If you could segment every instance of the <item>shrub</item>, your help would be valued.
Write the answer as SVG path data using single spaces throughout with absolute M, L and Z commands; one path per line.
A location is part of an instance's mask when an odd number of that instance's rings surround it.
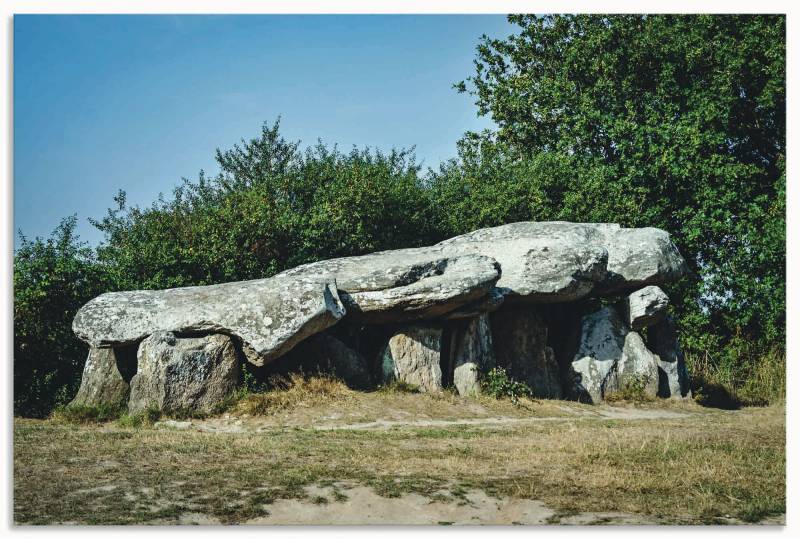
M 162 412 L 154 408 L 149 408 L 133 414 L 126 413 L 120 416 L 117 421 L 117 425 L 121 427 L 132 428 L 139 428 L 145 426 L 151 426 L 162 417 Z
M 777 347 L 763 352 L 757 345 L 740 343 L 739 347 L 727 354 L 712 355 L 708 353 L 686 355 L 694 399 L 702 405 L 726 408 L 737 408 L 741 406 L 759 406 L 784 402 L 786 393 L 786 359 L 784 351 Z
M 71 326 L 75 313 L 86 302 L 111 287 L 104 269 L 96 261 L 92 250 L 79 240 L 74 231 L 78 220 L 73 216 L 62 221 L 48 239 L 37 238 L 31 241 L 21 235 L 21 244 L 14 254 L 14 414 L 44 417 L 56 407 L 66 405 L 78 390 L 88 348 L 72 333 Z
M 498 399 L 509 398 L 513 404 L 517 405 L 523 397 L 528 398 L 532 398 L 532 392 L 530 388 L 527 384 L 517 381 L 509 377 L 505 369 L 500 367 L 496 367 L 484 375 L 481 384 L 483 392 L 489 396 Z

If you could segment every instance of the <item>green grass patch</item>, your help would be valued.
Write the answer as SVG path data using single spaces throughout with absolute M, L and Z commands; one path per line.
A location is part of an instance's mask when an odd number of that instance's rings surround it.
M 115 420 L 122 416 L 126 410 L 122 407 L 113 405 L 103 404 L 95 406 L 81 405 L 71 405 L 59 406 L 53 412 L 51 417 L 54 421 L 69 424 L 82 424 L 103 423 Z

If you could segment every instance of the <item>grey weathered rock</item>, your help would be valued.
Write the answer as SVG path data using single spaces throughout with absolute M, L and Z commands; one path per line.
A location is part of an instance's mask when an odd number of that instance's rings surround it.
M 625 297 L 621 303 L 621 311 L 629 327 L 637 331 L 660 322 L 666 315 L 669 299 L 662 289 L 657 286 L 651 285 L 636 291 Z
M 127 403 L 130 388 L 129 384 L 130 378 L 136 370 L 136 359 L 135 354 L 129 354 L 127 350 L 91 347 L 84 368 L 79 391 L 70 404 L 91 406 L 106 405 L 124 407 Z
M 501 266 L 501 276 L 496 286 L 507 296 L 545 302 L 550 301 L 570 301 L 585 296 L 605 276 L 608 254 L 604 246 L 598 243 L 592 244 L 589 240 L 592 230 L 584 226 L 567 223 L 535 223 L 525 222 L 484 229 L 446 240 L 436 245 L 445 252 L 458 253 L 477 253 L 494 258 Z
M 157 332 L 169 331 L 179 334 L 224 334 L 236 339 L 247 359 L 258 366 L 284 355 L 302 341 L 329 328 L 344 316 L 362 324 L 408 323 L 419 320 L 453 320 L 473 318 L 501 306 L 511 308 L 515 302 L 564 303 L 590 295 L 607 294 L 668 282 L 680 276 L 686 265 L 665 231 L 651 228 L 625 229 L 613 224 L 587 224 L 559 222 L 523 222 L 475 231 L 428 247 L 404 249 L 322 261 L 294 268 L 268 279 L 155 291 L 135 291 L 104 294 L 83 305 L 72 324 L 76 335 L 94 347 L 116 347 L 132 345 Z M 506 354 L 503 359 L 542 396 L 559 396 L 558 374 L 552 350 L 543 343 L 541 330 L 533 330 L 523 343 L 524 321 L 509 321 L 517 347 L 530 348 L 514 361 Z
M 92 300 L 80 309 L 73 322 L 73 330 L 79 338 L 93 346 L 117 346 L 134 343 L 158 331 L 171 331 L 177 333 L 220 333 L 233 336 L 241 340 L 243 350 L 248 360 L 257 365 L 278 357 L 305 338 L 322 331 L 337 322 L 345 313 L 334 284 L 309 273 L 290 277 L 279 275 L 272 278 L 207 286 L 179 288 L 155 291 L 137 291 L 106 293 Z
M 571 366 L 575 377 L 572 392 L 583 400 L 595 403 L 602 401 L 606 396 L 633 384 L 639 385 L 644 395 L 655 397 L 658 389 L 658 357 L 647 349 L 640 335 L 628 328 L 614 308 L 608 307 L 583 317 L 579 349 L 572 361 Z
M 300 343 L 289 355 L 299 357 L 299 362 L 307 363 L 325 372 L 330 372 L 345 382 L 348 387 L 359 389 L 368 387 L 371 381 L 367 362 L 363 356 L 343 343 L 338 339 L 328 334 L 318 334 Z
M 689 385 L 689 379 L 685 363 L 685 358 L 680 346 L 674 320 L 669 316 L 649 329 L 648 342 L 649 346 L 658 357 L 658 374 L 659 378 L 658 391 L 658 396 L 664 398 L 691 398 L 691 393 Z
M 138 353 L 138 371 L 131 381 L 129 410 L 134 413 L 151 407 L 167 412 L 181 411 L 210 412 L 234 391 L 237 385 L 240 367 L 233 341 L 228 336 L 217 334 L 200 337 L 188 337 L 180 338 L 169 332 L 156 332 L 141 342 Z
M 391 337 L 381 353 L 383 383 L 387 383 L 396 380 L 417 386 L 424 392 L 435 392 L 442 389 L 442 374 L 440 365 L 442 330 L 438 328 L 416 326 L 412 326 L 396 333 Z
M 597 292 L 609 293 L 620 290 L 628 290 L 648 285 L 660 285 L 677 280 L 689 270 L 686 263 L 671 240 L 669 233 L 661 229 L 649 227 L 641 228 L 622 228 L 617 225 L 606 225 L 600 229 L 604 238 L 603 242 L 608 248 L 609 255 L 608 264 L 608 274 L 602 283 L 598 285 Z
M 288 277 L 310 274 L 317 275 L 331 282 L 335 282 L 350 319 L 358 319 L 365 323 L 405 322 L 436 317 L 483 298 L 492 289 L 501 272 L 495 260 L 478 254 L 442 253 L 439 249 L 425 248 L 415 248 L 380 252 L 362 256 L 326 260 L 298 267 L 281 274 Z
M 622 355 L 614 372 L 614 376 L 609 380 L 604 389 L 604 396 L 627 389 L 632 389 L 644 397 L 653 398 L 657 397 L 659 382 L 658 357 L 647 348 L 641 336 L 636 332 L 630 330 L 625 337 Z
M 552 349 L 547 345 L 548 329 L 542 318 L 533 306 L 525 305 L 508 306 L 508 305 L 490 315 L 493 341 L 497 365 L 506 369 L 511 377 L 529 385 L 535 397 L 542 398 L 560 398 L 562 394 L 562 385 L 560 380 L 559 367 Z
M 447 252 L 473 252 L 492 257 L 500 263 L 502 274 L 496 286 L 509 296 L 539 302 L 556 302 L 573 301 L 594 292 L 608 293 L 620 289 L 635 288 L 650 284 L 660 284 L 677 279 L 686 269 L 685 262 L 670 240 L 668 233 L 656 228 L 623 228 L 615 224 L 587 224 L 563 222 L 519 222 L 492 228 L 482 229 L 444 241 L 437 245 Z
M 453 384 L 460 395 L 475 395 L 480 393 L 480 376 L 495 367 L 495 359 L 488 313 L 483 313 L 475 317 L 461 322 L 452 328 L 450 335 L 450 363 L 453 374 Z

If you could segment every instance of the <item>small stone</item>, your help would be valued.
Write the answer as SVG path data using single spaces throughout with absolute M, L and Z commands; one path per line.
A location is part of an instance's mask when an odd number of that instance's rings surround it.
M 669 303 L 669 299 L 662 289 L 657 286 L 648 286 L 632 293 L 622 300 L 621 305 L 621 310 L 629 327 L 634 330 L 638 331 L 652 325 L 656 324 L 665 318 Z
M 579 349 L 572 360 L 573 384 L 571 391 L 576 397 L 585 402 L 596 403 L 601 402 L 608 395 L 635 384 L 639 385 L 644 396 L 655 397 L 658 389 L 658 357 L 647 349 L 640 335 L 630 330 L 613 307 L 607 307 L 583 317 Z

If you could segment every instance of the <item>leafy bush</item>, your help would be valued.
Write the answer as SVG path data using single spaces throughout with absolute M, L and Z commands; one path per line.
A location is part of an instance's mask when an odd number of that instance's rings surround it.
M 93 251 L 79 240 L 75 232 L 77 220 L 74 216 L 63 220 L 50 238 L 30 240 L 22 236 L 20 248 L 15 252 L 14 267 L 14 413 L 42 417 L 50 413 L 55 406 L 67 404 L 77 391 L 88 348 L 72 333 L 71 326 L 74 315 L 84 303 L 111 287 L 104 270 L 96 263 Z
M 130 428 L 139 428 L 147 426 L 151 426 L 163 416 L 160 410 L 152 408 L 149 408 L 132 414 L 128 413 L 122 414 L 117 420 L 117 425 L 121 427 Z
M 687 355 L 687 360 L 694 399 L 702 405 L 725 408 L 735 408 L 754 405 L 759 406 L 784 402 L 786 394 L 786 362 L 785 353 L 779 348 L 763 351 L 751 343 L 715 357 L 708 353 Z
M 491 370 L 482 377 L 481 384 L 482 389 L 485 394 L 496 399 L 509 398 L 514 405 L 520 404 L 520 398 L 532 398 L 532 392 L 529 386 L 521 382 L 515 380 L 509 377 L 505 369 L 501 367 L 496 367 Z
M 322 259 L 425 244 L 433 240 L 429 201 L 411 153 L 403 151 L 382 152 L 356 149 L 346 154 L 319 144 L 303 153 L 279 135 L 279 122 L 263 126 L 260 136 L 226 151 L 216 152 L 221 174 L 209 179 L 202 171 L 197 182 L 184 181 L 169 200 L 162 198 L 149 208 L 127 207 L 124 191 L 115 198 L 117 206 L 95 225 L 106 234 L 106 243 L 97 252 L 123 289 L 147 289 L 206 284 L 267 277 L 301 264 Z

